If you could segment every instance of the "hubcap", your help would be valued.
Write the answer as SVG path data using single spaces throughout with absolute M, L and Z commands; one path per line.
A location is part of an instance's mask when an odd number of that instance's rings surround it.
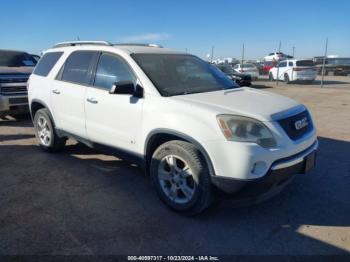
M 49 146 L 51 142 L 51 131 L 47 121 L 44 117 L 40 116 L 38 119 L 37 124 L 38 128 L 37 132 L 40 143 L 46 146 Z
M 196 188 L 196 183 L 193 178 L 193 174 L 191 169 L 184 159 L 174 155 L 168 155 L 161 160 L 158 170 L 158 178 L 162 189 L 166 196 L 171 200 L 177 203 L 185 204 L 191 201 L 195 192 Z

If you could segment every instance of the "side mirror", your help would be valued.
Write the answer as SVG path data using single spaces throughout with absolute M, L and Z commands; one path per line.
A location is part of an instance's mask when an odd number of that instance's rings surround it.
M 135 97 L 142 98 L 143 96 L 143 88 L 139 85 L 134 86 L 136 85 L 133 82 L 129 81 L 118 81 L 120 82 L 115 82 L 112 86 L 109 92 L 111 94 L 127 94 L 131 95 Z

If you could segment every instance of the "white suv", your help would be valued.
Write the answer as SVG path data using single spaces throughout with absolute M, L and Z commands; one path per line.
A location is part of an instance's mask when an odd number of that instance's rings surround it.
M 284 81 L 288 84 L 294 81 L 303 81 L 307 83 L 312 83 L 316 79 L 317 75 L 317 69 L 314 64 L 312 60 L 298 60 L 292 59 L 294 60 L 284 60 L 278 63 L 276 67 L 271 68 L 269 72 L 269 80 L 271 81 L 276 80 L 278 74 L 278 80 Z
M 211 203 L 216 188 L 226 193 L 235 193 L 237 201 L 257 201 L 277 193 L 297 174 L 302 174 L 313 168 L 318 144 L 315 129 L 308 110 L 302 105 L 286 97 L 249 88 L 241 88 L 215 67 L 193 55 L 151 45 L 113 45 L 106 42 L 69 42 L 60 44 L 45 52 L 29 80 L 29 101 L 37 138 L 42 149 L 51 152 L 60 151 L 64 146 L 67 138 L 73 138 L 91 147 L 107 150 L 127 160 L 135 162 L 144 167 L 149 174 L 159 196 L 171 209 L 192 214 L 202 211 Z

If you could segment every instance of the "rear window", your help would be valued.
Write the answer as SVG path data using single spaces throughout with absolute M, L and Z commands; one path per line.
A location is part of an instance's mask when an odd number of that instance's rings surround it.
M 92 61 L 96 52 L 90 51 L 77 51 L 75 52 L 74 52 L 70 55 L 65 63 L 61 79 L 65 81 L 70 82 L 81 84 L 88 84 L 90 80 L 91 75 L 89 71 Z
M 35 59 L 30 55 L 24 52 L 14 51 L 0 50 L 0 66 L 7 67 L 26 67 L 24 66 L 34 67 L 37 63 Z
M 296 62 L 296 66 L 314 66 L 314 62 L 311 60 L 301 60 Z
M 60 57 L 62 56 L 63 52 L 49 52 L 51 53 L 46 53 L 39 61 L 37 65 L 34 70 L 33 74 L 46 77 L 52 69 Z

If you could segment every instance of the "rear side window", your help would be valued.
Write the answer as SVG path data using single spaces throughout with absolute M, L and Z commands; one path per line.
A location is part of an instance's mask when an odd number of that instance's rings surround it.
M 98 66 L 97 67 L 95 79 L 94 86 L 100 87 L 109 90 L 115 82 L 126 81 L 135 82 L 135 78 L 128 65 L 121 59 L 113 55 L 107 54 L 102 54 L 99 60 Z
M 33 74 L 46 77 L 52 69 L 61 56 L 62 56 L 63 52 L 52 52 L 44 54 L 44 55 L 39 61 L 33 72 Z
M 287 63 L 288 62 L 281 62 L 279 65 L 279 67 L 286 67 Z
M 63 70 L 61 78 L 61 80 L 74 83 L 81 84 L 89 84 L 90 80 L 91 74 L 90 70 L 93 59 L 96 52 L 90 51 L 76 51 L 71 54 L 66 61 Z
M 289 62 L 288 66 L 289 65 L 291 68 L 293 66 L 293 62 Z
M 311 60 L 301 60 L 296 62 L 296 66 L 314 66 L 314 62 Z

